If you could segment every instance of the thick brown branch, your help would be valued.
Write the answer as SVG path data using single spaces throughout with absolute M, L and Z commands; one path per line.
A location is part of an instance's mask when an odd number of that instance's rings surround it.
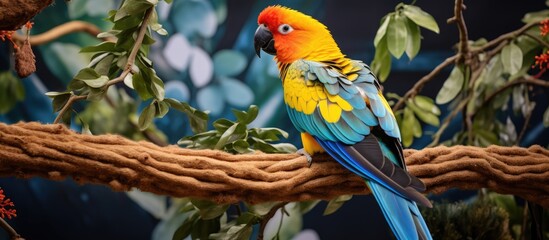
M 18 29 L 32 18 L 46 7 L 50 5 L 54 1 L 50 0 L 0 0 L 0 30 L 14 30 Z
M 233 155 L 218 151 L 185 149 L 175 146 L 160 147 L 147 142 L 135 142 L 116 135 L 91 136 L 78 134 L 61 125 L 44 125 L 37 123 L 21 123 L 10 125 L 0 123 L 0 176 L 14 176 L 22 178 L 39 177 L 55 180 L 62 180 L 69 176 L 81 183 L 105 184 L 118 191 L 125 191 L 136 188 L 153 193 L 178 197 L 193 197 L 209 199 L 221 203 L 233 203 L 239 201 L 254 203 L 269 201 L 298 201 L 314 199 L 330 199 L 342 194 L 367 194 L 368 190 L 362 179 L 351 173 L 325 155 L 315 156 L 313 165 L 309 168 L 305 157 L 295 154 L 258 154 Z M 441 193 L 451 188 L 474 189 L 485 187 L 504 194 L 514 194 L 549 208 L 549 150 L 536 145 L 528 148 L 492 146 L 487 148 L 464 146 L 446 147 L 440 146 L 421 150 L 406 150 L 405 155 L 409 171 L 424 181 L 430 193 Z

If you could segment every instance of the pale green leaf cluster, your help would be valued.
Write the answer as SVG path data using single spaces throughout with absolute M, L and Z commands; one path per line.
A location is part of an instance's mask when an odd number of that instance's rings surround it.
M 371 64 L 374 73 L 378 76 L 381 81 L 385 81 L 390 73 L 391 65 L 391 55 L 398 59 L 405 53 L 411 61 L 418 54 L 421 44 L 421 35 L 420 26 L 434 32 L 438 33 L 439 29 L 437 24 L 433 17 L 416 6 L 401 3 L 397 5 L 395 12 L 392 12 L 383 17 L 379 28 L 374 39 L 374 43 L 376 50 L 374 58 Z

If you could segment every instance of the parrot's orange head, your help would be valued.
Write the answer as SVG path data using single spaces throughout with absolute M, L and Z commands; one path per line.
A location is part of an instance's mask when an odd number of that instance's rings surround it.
M 259 26 L 255 32 L 254 41 L 255 49 L 258 56 L 260 55 L 260 51 L 262 48 L 265 52 L 276 56 L 276 60 L 281 63 L 290 63 L 299 59 L 315 60 L 319 61 L 332 59 L 336 56 L 342 55 L 326 26 L 310 16 L 289 8 L 277 5 L 265 8 L 258 16 L 258 22 Z

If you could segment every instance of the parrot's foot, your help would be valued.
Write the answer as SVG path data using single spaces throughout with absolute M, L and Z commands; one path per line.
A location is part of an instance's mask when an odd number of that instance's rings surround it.
M 312 159 L 311 155 L 304 150 L 304 148 L 298 149 L 296 153 L 306 157 L 307 158 L 308 166 L 309 168 L 312 164 Z

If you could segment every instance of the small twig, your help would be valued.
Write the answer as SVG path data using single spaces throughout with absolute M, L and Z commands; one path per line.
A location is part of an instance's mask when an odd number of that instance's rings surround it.
M 71 93 L 71 95 L 67 102 L 59 112 L 54 121 L 53 124 L 59 123 L 66 111 L 69 110 L 73 103 L 76 101 L 87 98 L 87 95 L 78 96 Z
M 529 76 L 526 76 L 522 78 L 519 78 L 510 82 L 509 82 L 496 90 L 486 97 L 484 99 L 484 103 L 483 105 L 489 102 L 496 96 L 507 89 L 520 84 L 526 84 L 539 86 L 549 88 L 549 81 L 546 81 Z
M 82 21 L 71 21 L 55 27 L 43 33 L 29 37 L 29 43 L 33 46 L 37 46 L 45 44 L 55 40 L 65 35 L 78 32 L 84 32 L 96 37 L 102 31 L 98 27 L 90 23 Z M 25 35 L 21 35 L 16 32 L 13 36 L 14 40 L 21 42 L 25 41 L 26 37 Z M 107 41 L 116 41 L 115 38 L 109 37 L 100 39 Z
M 524 205 L 523 214 L 523 219 L 521 227 L 521 231 L 518 239 L 521 240 L 525 240 L 526 236 L 526 234 L 525 233 L 528 222 L 528 215 L 529 217 L 528 210 L 528 201 L 526 201 Z
M 11 240 L 24 240 L 24 238 L 22 238 L 20 234 L 17 233 L 15 229 L 8 224 L 3 218 L 0 218 L 0 227 L 4 229 L 9 235 Z
M 531 38 L 537 42 L 541 45 L 545 46 L 545 48 L 549 48 L 549 43 L 545 41 L 539 37 L 535 35 L 533 35 L 527 32 L 525 32 L 522 34 Z
M 282 202 L 272 207 L 270 211 L 265 215 L 262 218 L 260 224 L 260 226 L 257 239 L 259 240 L 263 240 L 264 236 L 263 236 L 265 228 L 270 219 L 274 216 L 279 209 L 284 207 L 289 202 Z
M 117 83 L 122 82 L 127 75 L 132 71 L 132 66 L 133 66 L 139 50 L 140 48 L 146 32 L 148 24 L 147 24 L 152 12 L 153 8 L 151 8 L 146 11 L 136 39 L 131 52 L 129 56 L 127 61 L 126 66 L 122 73 L 117 77 L 108 81 L 103 88 L 107 88 Z M 71 106 L 75 101 L 87 98 L 87 94 L 83 95 L 71 95 L 71 96 L 63 108 L 59 112 L 58 116 L 55 118 L 54 123 L 58 123 L 63 115 Z
M 438 145 L 442 134 L 449 125 L 450 122 L 456 117 L 458 113 L 462 111 L 462 110 L 467 104 L 472 97 L 472 95 L 468 95 L 465 99 L 463 99 L 457 107 L 453 109 L 451 113 L 447 116 L 437 131 L 433 136 L 433 141 L 426 147 L 432 147 Z
M 393 111 L 396 111 L 403 107 L 404 103 L 409 99 L 412 98 L 419 93 L 424 86 L 424 85 L 430 81 L 437 75 L 446 67 L 454 63 L 457 58 L 457 54 L 448 58 L 436 67 L 428 74 L 423 77 L 417 82 L 414 85 L 403 97 L 399 99 L 397 103 L 393 106 Z
M 486 50 L 494 47 L 501 43 L 503 41 L 515 38 L 524 33 L 531 28 L 538 25 L 540 23 L 536 22 L 533 22 L 526 24 L 519 29 L 516 30 L 502 35 L 495 39 L 479 47 L 470 49 L 471 54 L 476 54 L 480 52 L 486 51 Z
M 525 117 L 524 123 L 522 128 L 516 140 L 515 146 L 520 144 L 520 142 L 525 134 L 530 122 L 533 110 L 533 109 L 534 108 L 530 109 L 530 105 L 528 104 L 529 111 L 527 113 Z

